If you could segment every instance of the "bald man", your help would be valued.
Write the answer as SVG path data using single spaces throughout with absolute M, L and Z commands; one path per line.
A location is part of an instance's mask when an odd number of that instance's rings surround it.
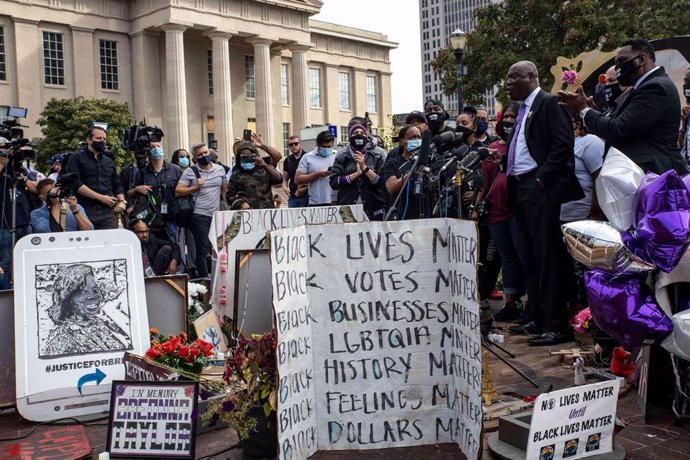
M 531 61 L 520 61 L 511 66 L 507 75 L 506 86 L 511 100 L 523 100 L 509 144 L 505 163 L 508 176 L 508 200 L 514 202 L 515 212 L 524 242 L 520 251 L 528 295 L 528 312 L 532 321 L 512 331 L 517 333 L 538 334 L 527 342 L 532 346 L 551 345 L 571 341 L 573 336 L 567 320 L 566 298 L 568 277 L 567 270 L 569 258 L 560 231 L 560 207 L 562 203 L 582 198 L 584 194 L 574 172 L 574 137 L 570 116 L 566 109 L 558 104 L 558 98 L 540 89 L 537 68 Z

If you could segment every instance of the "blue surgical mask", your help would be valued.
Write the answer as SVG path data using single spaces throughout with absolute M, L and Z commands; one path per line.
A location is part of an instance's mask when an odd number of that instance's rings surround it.
M 483 119 L 478 119 L 477 122 L 477 136 L 481 136 L 488 131 L 489 126 L 488 122 Z
M 189 165 L 189 158 L 187 157 L 180 157 L 178 160 L 180 166 L 184 168 L 188 167 Z
M 240 164 L 243 170 L 247 171 L 251 171 L 254 169 L 255 165 L 255 163 L 248 163 L 244 162 Z
M 333 153 L 333 149 L 332 148 L 320 147 L 318 149 L 318 153 L 323 157 L 327 157 L 331 155 Z
M 409 139 L 407 142 L 407 151 L 410 152 L 419 149 L 421 146 L 422 140 L 420 139 Z
M 162 148 L 160 147 L 153 147 L 155 148 L 151 149 L 151 154 L 152 158 L 159 160 L 164 158 L 164 152 Z

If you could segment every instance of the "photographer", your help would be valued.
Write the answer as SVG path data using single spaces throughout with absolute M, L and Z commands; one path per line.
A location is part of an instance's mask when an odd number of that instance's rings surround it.
M 86 132 L 86 146 L 70 157 L 66 168 L 67 172 L 76 173 L 79 177 L 75 189 L 78 195 L 81 195 L 81 202 L 84 208 L 88 213 L 95 229 L 114 229 L 118 228 L 117 214 L 125 211 L 127 205 L 114 161 L 104 153 L 106 149 L 106 131 L 101 127 L 93 126 Z
M 337 192 L 337 205 L 352 205 L 361 200 L 365 212 L 370 220 L 383 220 L 384 214 L 383 208 L 384 204 L 382 186 L 383 182 L 382 178 L 384 163 L 384 155 L 377 152 L 382 150 L 366 150 L 369 133 L 365 126 L 358 124 L 353 124 L 348 131 L 349 146 L 338 152 L 333 164 L 333 173 L 330 178 L 330 187 Z
M 160 142 L 150 142 L 150 148 L 148 152 L 135 153 L 134 164 L 124 167 L 120 174 L 121 181 L 126 190 L 131 209 L 130 218 L 140 219 L 146 222 L 151 232 L 159 238 L 169 238 L 173 241 L 177 241 L 177 226 L 174 221 L 172 214 L 176 186 L 182 174 L 181 168 L 164 160 L 165 154 Z
M 42 207 L 31 212 L 31 222 L 33 233 L 47 233 L 67 231 L 80 231 L 93 230 L 93 225 L 89 220 L 83 208 L 78 204 L 75 196 L 69 192 L 66 196 L 53 179 L 44 179 L 39 182 L 37 186 L 40 198 L 44 203 Z
M 272 186 L 282 184 L 282 175 L 271 165 L 266 163 L 264 159 L 258 155 L 257 150 L 253 143 L 248 141 L 242 141 L 238 147 L 236 171 L 230 179 L 226 198 L 228 203 L 232 204 L 238 197 L 245 197 L 253 209 L 263 209 L 275 207 L 272 191 Z

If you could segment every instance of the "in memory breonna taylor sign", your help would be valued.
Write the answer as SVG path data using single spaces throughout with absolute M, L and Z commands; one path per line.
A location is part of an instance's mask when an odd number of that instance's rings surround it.
M 304 459 L 318 450 L 375 449 L 455 442 L 468 458 L 477 458 L 482 420 L 481 401 L 481 344 L 479 328 L 479 308 L 476 296 L 477 240 L 475 223 L 450 219 L 430 219 L 422 221 L 311 225 L 271 232 L 272 286 L 278 336 L 279 399 L 278 416 L 280 459 L 290 460 Z

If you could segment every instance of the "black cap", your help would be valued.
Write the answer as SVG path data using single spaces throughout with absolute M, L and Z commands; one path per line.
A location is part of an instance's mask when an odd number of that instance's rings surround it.
M 445 107 L 442 101 L 437 99 L 430 99 L 424 104 L 424 108 L 425 107 L 430 104 L 440 106 L 445 112 Z
M 415 111 L 410 112 L 406 117 L 405 122 L 406 124 L 410 124 L 412 120 L 417 119 L 421 120 L 425 123 L 427 123 L 426 116 L 423 112 L 415 110 Z

